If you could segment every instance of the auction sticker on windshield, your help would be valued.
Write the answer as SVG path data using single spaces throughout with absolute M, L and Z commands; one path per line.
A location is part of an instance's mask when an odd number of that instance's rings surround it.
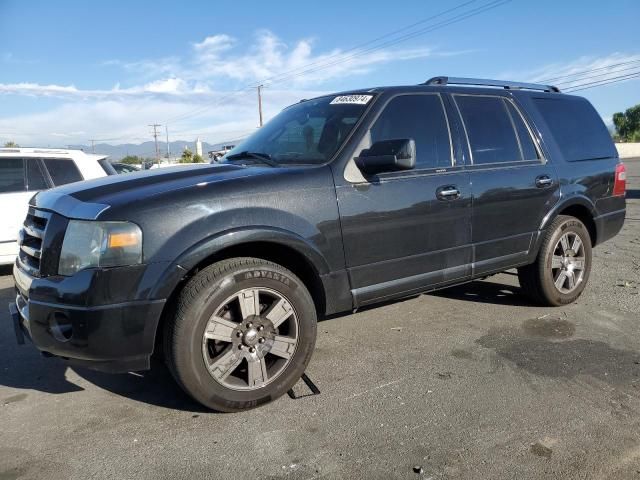
M 370 101 L 373 96 L 371 95 L 344 95 L 342 96 L 338 96 L 331 101 L 330 104 L 358 104 L 365 105 Z

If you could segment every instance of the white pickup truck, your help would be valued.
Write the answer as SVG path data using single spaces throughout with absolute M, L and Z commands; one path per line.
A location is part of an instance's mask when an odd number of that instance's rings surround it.
M 117 173 L 104 155 L 87 154 L 79 150 L 69 150 L 34 148 L 0 148 L 0 265 L 13 263 L 18 252 L 17 238 L 20 227 L 27 213 L 29 199 L 38 191 L 73 182 L 106 176 Z

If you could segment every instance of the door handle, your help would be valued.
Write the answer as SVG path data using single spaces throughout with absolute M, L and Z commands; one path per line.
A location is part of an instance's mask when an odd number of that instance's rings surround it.
M 456 186 L 452 185 L 448 185 L 440 187 L 436 190 L 436 197 L 441 200 L 454 200 L 460 197 L 460 192 Z
M 535 183 L 537 188 L 545 188 L 550 186 L 553 185 L 553 179 L 551 178 L 547 175 L 541 175 L 537 177 L 536 178 Z

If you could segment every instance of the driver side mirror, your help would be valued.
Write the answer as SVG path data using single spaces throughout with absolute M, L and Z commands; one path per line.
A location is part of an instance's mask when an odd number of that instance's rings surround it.
M 394 171 L 409 170 L 415 168 L 416 154 L 416 148 L 414 139 L 394 139 L 375 142 L 370 148 L 362 150 L 359 156 L 354 159 L 356 164 L 361 171 L 366 174 L 374 174 Z

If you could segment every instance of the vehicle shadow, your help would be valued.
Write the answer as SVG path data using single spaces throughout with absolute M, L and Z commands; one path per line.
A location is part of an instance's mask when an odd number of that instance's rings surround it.
M 7 308 L 8 303 L 13 300 L 14 290 L 12 286 L 0 289 L 0 387 L 4 386 L 25 391 L 32 390 L 52 394 L 61 394 L 84 391 L 83 382 L 79 381 L 71 372 L 99 388 L 136 401 L 162 407 L 193 412 L 203 412 L 207 410 L 184 393 L 176 383 L 162 360 L 154 357 L 152 361 L 152 370 L 144 372 L 121 374 L 108 374 L 70 365 L 58 358 L 44 358 L 27 339 L 24 345 L 17 344 L 13 327 Z M 16 395 L 7 394 L 0 389 L 0 404 L 18 401 L 26 396 L 27 392 Z
M 176 382 L 161 358 L 153 357 L 150 371 L 132 372 L 125 374 L 112 374 L 94 371 L 78 367 L 71 367 L 78 375 L 98 387 L 120 396 L 128 398 L 139 402 L 170 409 L 198 413 L 202 412 L 215 413 L 199 404 L 185 393 Z
M 626 191 L 626 198 L 629 199 L 640 199 L 640 189 L 631 189 Z
M 516 306 L 535 306 L 535 304 L 527 297 L 519 286 L 508 285 L 489 281 L 473 281 L 468 283 L 431 293 L 433 295 L 445 298 L 490 304 Z
M 13 265 L 0 265 L 0 276 L 11 275 L 12 275 L 12 271 Z

